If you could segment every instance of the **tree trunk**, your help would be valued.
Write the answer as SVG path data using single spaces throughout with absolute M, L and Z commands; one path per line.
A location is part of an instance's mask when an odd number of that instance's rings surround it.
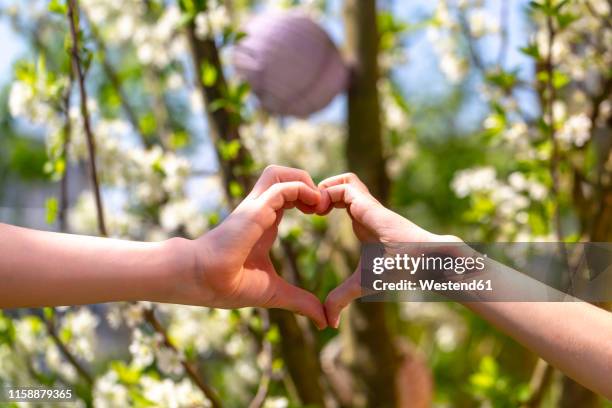
M 320 382 L 321 376 L 321 369 L 318 356 L 312 344 L 307 344 L 306 339 L 293 313 L 279 309 L 271 309 L 270 314 L 271 320 L 278 326 L 282 336 L 280 346 L 282 355 L 294 384 L 302 405 L 322 407 L 325 405 L 323 389 Z
M 377 63 L 378 53 L 378 36 L 375 0 L 346 0 L 344 12 L 348 58 L 352 65 L 352 74 L 351 83 L 348 93 L 348 137 L 346 151 L 349 169 L 360 177 L 370 190 L 384 204 L 388 198 L 389 180 L 385 171 L 385 162 L 382 142 L 379 100 L 377 85 L 379 75 Z M 387 324 L 387 311 L 384 303 L 366 303 L 356 302 L 349 311 L 348 340 L 348 348 L 345 357 L 355 376 L 355 391 L 364 392 L 365 406 L 380 407 L 394 407 L 397 401 L 395 381 L 398 364 L 398 354 L 394 346 L 394 336 Z
M 199 39 L 195 33 L 195 24 L 192 20 L 186 28 L 198 85 L 201 92 L 215 143 L 240 140 L 240 118 L 236 118 L 229 110 L 222 108 L 213 110 L 209 107 L 211 103 L 223 97 L 227 84 L 223 71 L 218 49 L 213 39 Z M 271 310 L 270 317 L 272 323 L 277 325 L 281 334 L 281 341 L 280 348 L 290 376 L 303 403 L 323 406 L 323 392 L 320 382 L 322 372 L 319 363 L 318 357 L 313 345 L 307 342 L 295 316 L 288 312 L 280 310 Z M 231 183 L 237 183 L 246 194 L 252 187 L 254 180 L 248 171 L 252 159 L 248 150 L 242 144 L 236 157 L 229 160 L 223 160 L 215 144 L 226 194 L 229 201 L 232 202 Z M 200 74 L 201 68 L 205 62 L 213 66 L 217 71 L 217 80 L 212 84 L 204 84 Z M 276 268 L 282 276 L 283 265 L 279 263 Z

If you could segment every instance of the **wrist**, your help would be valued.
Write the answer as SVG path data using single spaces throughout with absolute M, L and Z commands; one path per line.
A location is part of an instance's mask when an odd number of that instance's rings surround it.
M 151 299 L 147 300 L 169 303 L 190 303 L 194 289 L 199 286 L 196 281 L 198 272 L 197 255 L 195 248 L 195 242 L 185 238 L 175 237 L 158 243 L 154 243 L 155 248 L 152 257 L 157 266 L 156 271 L 151 279 L 153 287 L 151 291 Z

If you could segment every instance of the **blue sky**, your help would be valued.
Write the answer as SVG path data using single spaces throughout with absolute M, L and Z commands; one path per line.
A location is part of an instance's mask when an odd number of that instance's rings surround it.
M 395 69 L 395 77 L 401 84 L 408 98 L 414 102 L 433 96 L 441 96 L 450 89 L 437 66 L 436 57 L 423 32 L 411 36 L 408 44 L 408 59 L 407 63 Z M 523 14 L 523 9 L 528 1 L 524 0 L 513 1 L 509 1 L 509 18 L 510 34 L 507 63 L 508 66 L 521 66 L 524 71 L 527 66 L 525 57 L 517 51 L 519 45 L 525 44 L 528 31 Z M 12 30 L 6 18 L 0 18 L 0 52 L 3 57 L 0 66 L 0 84 L 9 80 L 13 62 L 25 52 L 24 42 Z M 436 3 L 428 0 L 394 1 L 379 0 L 382 5 L 389 5 L 399 20 L 414 23 L 421 21 L 432 13 Z M 324 23 L 327 30 L 337 43 L 342 41 L 341 7 L 343 3 L 339 0 L 331 0 L 329 17 Z M 339 97 L 326 109 L 313 116 L 311 120 L 340 120 L 344 110 L 344 97 Z M 477 118 L 484 113 L 483 108 L 479 101 L 479 96 L 475 93 L 472 99 L 460 116 L 460 122 L 477 122 Z M 498 45 L 495 41 L 485 41 L 480 44 L 486 58 L 496 54 Z M 500 0 L 486 1 L 488 11 L 495 16 L 499 15 Z M 534 104 L 526 95 L 521 103 Z M 10 4 L 12 0 L 0 0 L 0 5 Z M 528 76 L 530 72 L 522 72 Z
M 16 36 L 6 19 L 0 19 L 0 37 L 3 41 L 0 45 L 0 55 L 2 55 L 2 62 L 0 65 L 0 83 L 4 83 L 10 76 L 12 64 L 24 51 L 24 45 L 20 38 Z

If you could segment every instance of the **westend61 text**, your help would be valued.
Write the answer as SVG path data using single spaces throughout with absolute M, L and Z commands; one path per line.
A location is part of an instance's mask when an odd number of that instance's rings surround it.
M 474 280 L 467 282 L 439 282 L 432 279 L 421 279 L 417 282 L 408 280 L 401 280 L 397 282 L 385 282 L 382 280 L 375 280 L 373 283 L 373 289 L 377 291 L 415 291 L 419 290 L 428 291 L 493 291 L 491 280 Z

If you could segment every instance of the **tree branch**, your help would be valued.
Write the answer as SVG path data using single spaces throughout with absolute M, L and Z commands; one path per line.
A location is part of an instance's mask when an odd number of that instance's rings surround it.
M 96 202 L 98 228 L 101 236 L 107 236 L 107 231 L 105 226 L 100 191 L 95 164 L 95 149 L 94 140 L 89 121 L 89 115 L 87 107 L 87 96 L 84 81 L 84 76 L 79 56 L 78 45 L 78 31 L 75 20 L 78 10 L 77 0 L 68 0 L 68 16 L 73 44 L 71 49 L 73 70 L 76 74 L 78 80 L 81 97 L 81 112 L 83 119 L 85 131 L 87 138 L 90 163 L 90 171 Z M 190 378 L 211 402 L 214 408 L 221 408 L 221 403 L 214 391 L 202 379 L 198 374 L 197 370 L 187 361 L 181 358 L 181 363 Z M 162 336 L 167 347 L 172 348 L 176 353 L 176 348 L 171 344 L 164 328 L 157 319 L 153 307 L 144 314 L 147 321 L 154 329 L 158 333 Z
M 42 318 L 45 325 L 47 331 L 56 346 L 57 346 L 61 353 L 75 369 L 80 376 L 85 380 L 90 387 L 92 386 L 94 381 L 92 376 L 84 366 L 82 366 L 75 356 L 73 356 L 66 346 L 59 337 L 56 331 L 55 326 L 55 320 L 47 318 L 43 315 Z
M 262 406 L 266 399 L 272 375 L 272 365 L 273 355 L 272 344 L 267 338 L 267 334 L 270 329 L 270 319 L 268 311 L 262 308 L 257 308 L 258 312 L 262 320 L 264 336 L 262 342 L 262 348 L 265 358 L 265 365 L 262 371 L 262 375 L 255 395 L 247 407 L 252 408 L 259 408 Z
M 486 74 L 486 68 L 485 64 L 477 51 L 476 46 L 474 39 L 471 34 L 470 27 L 469 23 L 465 15 L 462 11 L 458 11 L 458 18 L 462 33 L 466 40 L 470 57 L 474 65 L 483 76 L 487 75 Z
M 68 179 L 69 175 L 68 156 L 68 149 L 71 139 L 71 134 L 72 130 L 70 114 L 71 96 L 73 81 L 73 76 L 71 72 L 69 75 L 69 83 L 64 93 L 62 100 L 62 108 L 64 116 L 63 138 L 62 155 L 65 164 L 64 169 L 60 183 L 60 199 L 58 215 L 59 225 L 60 231 L 65 232 L 67 231 L 67 212 L 69 203 L 68 202 Z
M 121 105 L 128 120 L 141 140 L 141 142 L 145 148 L 151 147 L 152 143 L 141 131 L 138 118 L 136 111 L 129 101 L 127 95 L 123 89 L 121 81 L 118 74 L 110 63 L 107 58 L 107 50 L 104 44 L 98 29 L 94 23 L 83 13 L 88 20 L 88 24 L 91 30 L 94 41 L 102 54 L 101 61 L 102 67 L 112 86 L 119 96 Z
M 216 109 L 211 109 L 212 103 L 223 99 L 227 96 L 227 82 L 224 76 L 218 49 L 214 40 L 210 38 L 200 39 L 196 34 L 195 22 L 191 20 L 186 29 L 188 40 L 190 45 L 196 80 L 205 107 L 216 148 L 219 142 L 230 142 L 236 140 L 240 141 L 239 127 L 240 123 L 235 119 L 235 113 L 230 111 L 227 107 L 220 107 Z M 220 155 L 218 147 L 215 149 L 219 164 L 226 194 L 231 203 L 232 197 L 231 184 L 236 183 L 246 191 L 250 190 L 253 184 L 253 180 L 246 170 L 251 159 L 248 150 L 241 144 L 239 150 L 235 157 L 226 160 Z M 202 66 L 206 63 L 210 64 L 217 72 L 217 78 L 213 84 L 204 84 L 201 73 Z
M 559 201 L 560 190 L 559 181 L 559 171 L 560 151 L 556 135 L 556 127 L 554 121 L 554 116 L 553 109 L 556 98 L 556 90 L 553 81 L 554 72 L 553 51 L 553 46 L 556 34 L 552 16 L 546 15 L 546 21 L 548 40 L 548 51 L 544 69 L 547 73 L 547 79 L 546 86 L 547 98 L 546 113 L 547 113 L 549 137 L 552 145 L 552 151 L 550 161 L 550 172 L 552 183 L 552 188 L 554 207 L 554 221 L 558 241 L 563 241 L 564 236 Z
M 378 66 L 379 36 L 377 24 L 377 6 L 375 0 L 344 0 L 344 17 L 346 45 L 350 60 L 353 65 L 352 76 L 348 92 L 348 135 L 346 150 L 349 170 L 355 172 L 371 190 L 372 194 L 384 204 L 388 201 L 390 182 L 386 170 L 381 127 L 379 96 L 377 86 L 380 76 Z M 394 331 L 388 324 L 386 304 L 379 303 L 356 302 L 351 306 L 348 323 L 342 330 L 350 329 L 348 347 L 353 353 L 345 353 L 355 377 L 356 389 L 364 394 L 367 406 L 396 406 L 400 389 L 395 386 L 400 362 L 394 340 Z
M 509 42 L 509 4 L 509 0 L 501 0 L 500 7 L 500 45 L 497 60 L 497 64 L 499 69 L 503 69 L 507 53 Z
M 85 79 L 83 70 L 79 55 L 79 31 L 77 27 L 78 15 L 78 0 L 68 0 L 68 8 L 67 13 L 72 41 L 71 50 L 72 69 L 76 77 L 79 86 L 81 113 L 86 138 L 89 157 L 89 170 L 95 201 L 99 233 L 103 236 L 108 236 L 104 216 L 104 211 L 102 203 L 96 166 L 95 155 L 95 144 L 93 134 L 91 129 L 90 120 L 87 103 L 87 93 L 85 85 Z
M 186 34 L 189 41 L 197 85 L 202 97 L 216 149 L 224 191 L 230 205 L 235 204 L 232 192 L 232 185 L 237 184 L 245 193 L 253 187 L 254 180 L 249 170 L 252 161 L 251 156 L 247 149 L 241 144 L 237 155 L 228 160 L 221 157 L 218 147 L 218 143 L 228 143 L 235 140 L 240 141 L 240 135 L 239 128 L 241 119 L 237 114 L 226 107 L 211 109 L 212 103 L 227 97 L 227 84 L 216 43 L 212 38 L 201 39 L 196 35 L 195 24 L 192 20 L 186 27 Z M 318 359 L 311 346 L 306 340 L 303 332 L 294 315 L 284 310 L 273 310 L 269 312 L 270 318 L 279 328 L 282 335 L 281 351 L 287 363 L 288 370 L 296 386 L 299 396 L 303 403 L 323 404 L 322 391 L 319 380 L 321 371 L 317 363 Z M 204 84 L 200 74 L 201 68 L 205 63 L 210 64 L 217 71 L 217 78 L 213 84 Z M 274 258 L 275 264 L 280 265 Z
M 221 408 L 222 404 L 215 391 L 203 380 L 195 367 L 188 361 L 182 358 L 181 357 L 180 361 L 187 374 L 192 381 L 204 394 L 211 402 L 213 408 Z M 160 321 L 156 317 L 154 308 L 145 308 L 144 315 L 145 321 L 147 321 L 155 331 L 157 333 L 161 335 L 164 345 L 178 354 L 179 353 L 175 346 L 170 341 L 167 333 Z
M 539 408 L 545 395 L 545 392 L 553 377 L 554 368 L 545 361 L 540 358 L 537 362 L 531 377 L 530 384 L 531 394 L 528 400 L 523 404 L 522 408 Z
M 70 108 L 73 77 L 70 73 L 69 78 L 69 84 L 62 98 L 62 108 L 65 116 L 64 129 L 63 128 L 64 135 L 62 155 L 66 163 L 60 184 L 60 197 L 59 212 L 58 216 L 61 232 L 66 232 L 67 228 L 66 215 L 69 203 L 68 202 L 68 161 L 67 152 L 71 137 L 71 122 L 69 114 Z M 93 385 L 93 377 L 88 371 L 69 350 L 59 337 L 55 328 L 55 319 L 49 319 L 43 313 L 41 317 L 45 325 L 47 332 L 56 346 L 69 363 L 73 366 L 77 373 L 86 381 L 89 386 Z M 51 308 L 52 312 L 55 317 L 55 308 Z

